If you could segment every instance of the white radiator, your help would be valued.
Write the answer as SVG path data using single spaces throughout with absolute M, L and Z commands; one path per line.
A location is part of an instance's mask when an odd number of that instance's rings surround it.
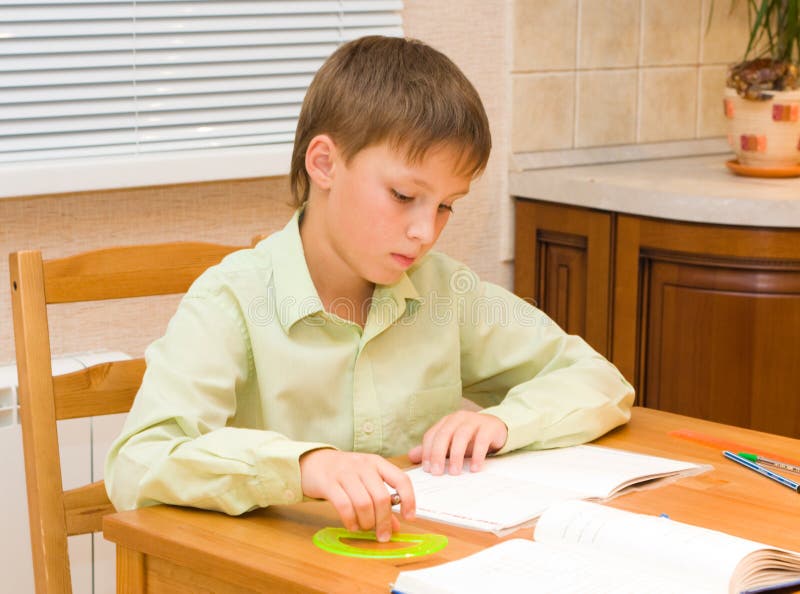
M 5 485 L 0 494 L 0 591 L 16 594 L 34 593 L 21 429 L 19 424 L 16 365 L 0 366 L 0 476 L 4 477 Z M 88 419 L 72 419 L 58 422 L 59 443 L 61 448 L 62 480 L 66 489 L 102 479 L 105 455 L 112 441 L 120 432 L 125 415 L 110 415 Z M 101 533 L 69 537 L 69 546 L 74 594 L 113 594 L 115 590 L 115 552 L 113 544 L 103 540 Z M 126 353 L 105 351 L 79 354 L 57 358 L 52 361 L 54 374 L 64 374 L 107 361 L 130 359 Z

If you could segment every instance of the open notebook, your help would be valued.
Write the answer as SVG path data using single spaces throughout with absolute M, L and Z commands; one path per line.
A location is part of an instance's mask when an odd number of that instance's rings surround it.
M 503 592 L 507 594 L 534 592 L 572 594 L 642 594 L 715 594 L 768 591 L 778 584 L 800 586 L 800 554 L 660 517 L 638 514 L 583 501 L 570 501 L 551 506 L 538 520 L 533 540 L 511 539 L 460 560 L 425 569 L 401 572 L 394 585 L 394 590 L 406 594 Z
M 587 499 L 605 500 L 633 486 L 641 486 L 656 479 L 694 474 L 708 470 L 711 466 L 639 454 L 600 446 L 583 445 L 543 451 L 517 452 L 487 459 L 481 472 L 470 473 L 467 464 L 461 475 L 434 476 L 418 468 L 407 471 L 415 489 L 417 516 L 474 529 L 500 534 L 528 523 L 553 504 L 564 500 Z

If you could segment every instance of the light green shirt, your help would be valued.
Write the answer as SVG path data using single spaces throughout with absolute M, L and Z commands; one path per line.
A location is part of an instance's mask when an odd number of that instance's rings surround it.
M 289 224 L 251 249 L 235 252 L 200 276 L 183 298 L 163 337 L 152 343 L 146 351 L 147 371 L 122 433 L 110 448 L 104 475 L 110 498 L 119 511 L 164 502 L 238 514 L 257 507 L 302 501 L 299 456 L 321 446 L 392 456 L 405 454 L 439 418 L 460 409 L 463 394 L 508 425 L 508 439 L 501 452 L 527 447 L 546 448 L 588 442 L 629 419 L 634 390 L 615 368 L 577 336 L 569 336 L 539 310 L 499 286 L 480 281 L 471 270 L 440 253 L 430 252 L 393 286 L 376 286 L 364 329 L 324 311 L 306 266 L 296 214 Z

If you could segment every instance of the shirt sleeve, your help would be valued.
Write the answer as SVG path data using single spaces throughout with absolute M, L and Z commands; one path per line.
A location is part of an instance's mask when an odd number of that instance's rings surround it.
M 499 286 L 475 282 L 476 289 L 462 300 L 464 310 L 460 312 L 462 381 L 464 396 L 486 407 L 482 412 L 497 416 L 508 426 L 508 439 L 498 454 L 522 448 L 541 449 L 573 445 L 590 441 L 629 420 L 634 397 L 634 389 L 613 365 L 578 336 L 567 334 L 539 309 Z
M 233 297 L 222 291 L 186 294 L 169 324 L 165 335 L 150 345 L 145 354 L 147 368 L 140 389 L 120 435 L 112 445 L 106 461 L 105 478 L 108 494 L 116 509 L 123 510 L 163 503 L 211 509 L 234 515 L 259 507 L 302 500 L 299 458 L 306 451 L 328 445 L 292 441 L 280 433 L 235 425 L 238 398 L 257 398 L 251 348 L 241 310 Z

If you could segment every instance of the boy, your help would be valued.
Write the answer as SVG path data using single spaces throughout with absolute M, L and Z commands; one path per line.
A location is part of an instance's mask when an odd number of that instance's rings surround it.
M 387 541 L 396 525 L 386 484 L 400 494 L 404 519 L 414 516 L 414 492 L 406 475 L 383 457 L 405 454 L 433 474 L 460 472 L 465 458 L 470 458 L 470 470 L 478 471 L 487 455 L 526 447 L 557 447 L 591 440 L 628 419 L 634 391 L 614 367 L 579 338 L 567 335 L 538 310 L 497 286 L 480 282 L 470 270 L 439 253 L 428 253 L 473 179 L 485 168 L 491 145 L 487 118 L 475 89 L 448 58 L 418 41 L 368 36 L 341 46 L 323 65 L 308 90 L 298 123 L 291 169 L 292 188 L 298 209 L 290 224 L 252 249 L 237 252 L 203 274 L 184 297 L 165 334 L 147 349 L 147 373 L 121 436 L 114 442 L 106 463 L 106 485 L 118 510 L 164 502 L 220 510 L 231 514 L 308 497 L 329 499 L 348 529 L 375 529 L 378 540 Z M 479 412 L 460 410 L 462 395 L 486 408 Z

